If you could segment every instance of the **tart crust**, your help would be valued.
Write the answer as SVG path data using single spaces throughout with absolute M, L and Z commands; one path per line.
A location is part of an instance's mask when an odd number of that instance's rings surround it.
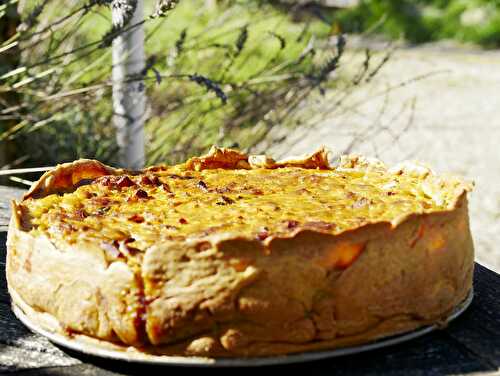
M 221 357 L 276 355 L 352 345 L 403 332 L 443 320 L 467 295 L 471 288 L 474 261 L 473 246 L 469 228 L 466 193 L 472 186 L 457 178 L 452 199 L 445 209 L 424 213 L 411 213 L 386 221 L 372 222 L 335 234 L 320 229 L 299 227 L 286 235 L 272 233 L 262 242 L 237 233 L 217 233 L 210 237 L 209 246 L 197 239 L 164 240 L 146 249 L 138 266 L 122 260 L 109 260 L 101 243 L 89 241 L 56 245 L 46 233 L 32 233 L 25 220 L 22 203 L 12 202 L 12 214 L 7 243 L 7 280 L 12 299 L 28 315 L 45 317 L 41 322 L 46 329 L 70 335 L 76 333 L 95 338 L 103 343 L 118 343 L 133 346 L 151 354 Z M 356 156 L 345 156 L 336 168 L 329 165 L 326 151 L 321 149 L 309 156 L 277 162 L 266 156 L 249 156 L 234 150 L 213 148 L 207 156 L 191 158 L 182 168 L 195 171 L 206 169 L 262 169 L 293 168 L 381 170 L 394 175 L 409 174 L 424 179 L 435 176 L 427 167 L 413 163 L 406 163 L 389 170 L 381 162 Z M 56 168 L 44 174 L 31 188 L 22 200 L 37 199 L 56 193 L 70 192 L 83 182 L 104 176 L 142 173 L 113 168 L 91 160 L 79 160 Z M 345 253 L 356 253 L 341 270 L 330 266 L 341 264 Z M 244 263 L 250 256 L 252 264 Z M 155 167 L 143 171 L 154 171 Z

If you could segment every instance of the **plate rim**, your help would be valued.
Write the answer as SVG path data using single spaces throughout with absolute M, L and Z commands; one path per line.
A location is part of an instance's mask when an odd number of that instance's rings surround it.
M 219 358 L 155 355 L 143 353 L 139 351 L 127 351 L 131 347 L 126 347 L 122 350 L 114 350 L 79 340 L 75 338 L 71 338 L 44 328 L 34 320 L 30 319 L 19 306 L 12 302 L 12 310 L 16 317 L 33 332 L 46 338 L 56 345 L 88 356 L 138 364 L 162 366 L 227 368 L 236 367 L 254 367 L 302 363 L 307 362 L 356 354 L 387 347 L 412 340 L 442 328 L 463 314 L 471 304 L 474 296 L 474 291 L 472 287 L 464 300 L 453 309 L 446 319 L 439 323 L 424 326 L 414 330 L 382 338 L 363 344 L 332 349 L 297 353 L 285 355 L 263 357 L 233 358 Z M 91 338 L 83 335 L 81 337 Z

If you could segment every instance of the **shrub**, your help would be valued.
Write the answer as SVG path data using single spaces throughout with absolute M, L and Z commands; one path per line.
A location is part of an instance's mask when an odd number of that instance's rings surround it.
M 454 0 L 450 1 L 436 0 L 360 0 L 359 5 L 354 8 L 342 10 L 332 15 L 332 21 L 340 24 L 342 30 L 346 32 L 362 32 L 374 28 L 392 38 L 402 37 L 412 43 L 428 42 L 443 39 L 454 39 L 464 42 L 476 43 L 486 47 L 500 47 L 500 2 L 496 0 Z
M 147 163 L 176 162 L 207 150 L 214 143 L 224 146 L 238 146 L 244 150 L 261 151 L 264 139 L 270 142 L 282 140 L 292 127 L 307 125 L 308 120 L 304 113 L 304 104 L 308 98 L 318 98 L 339 86 L 359 86 L 362 81 L 350 82 L 335 74 L 345 45 L 343 36 L 332 40 L 331 26 L 309 16 L 298 22 L 292 21 L 287 13 L 260 1 L 220 1 L 216 7 L 210 8 L 201 0 L 184 1 L 166 17 L 147 19 L 147 68 L 139 79 L 144 79 L 150 102 L 147 126 Z M 19 65 L 0 75 L 0 91 L 16 99 L 17 103 L 0 104 L 1 121 L 0 142 L 15 145 L 10 164 L 47 165 L 83 157 L 96 158 L 108 163 L 115 163 L 116 148 L 112 118 L 110 75 L 111 71 L 110 36 L 117 31 L 112 29 L 108 0 L 91 0 L 84 4 L 66 0 L 65 3 L 43 0 L 36 5 L 26 0 L 18 5 L 22 20 L 15 37 L 0 43 L 0 55 L 12 50 L 9 43 L 15 42 L 20 59 Z M 148 0 L 146 14 L 155 14 L 155 4 Z M 368 71 L 368 63 L 359 69 Z M 278 127 L 282 132 L 271 132 Z M 328 101 L 335 103 L 330 95 Z

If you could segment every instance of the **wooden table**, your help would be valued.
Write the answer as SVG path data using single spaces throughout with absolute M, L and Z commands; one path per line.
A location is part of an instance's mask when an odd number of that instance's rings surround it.
M 469 309 L 446 329 L 438 331 L 404 344 L 362 354 L 307 363 L 298 365 L 270 367 L 266 370 L 280 374 L 295 372 L 317 376 L 324 375 L 411 375 L 476 374 L 500 374 L 500 276 L 477 263 L 474 279 L 475 295 L 474 300 Z M 10 300 L 6 289 L 5 272 L 5 249 L 8 200 L 20 196 L 22 191 L 0 187 L 0 374 L 17 375 L 85 375 L 89 376 L 120 375 L 142 375 L 189 371 L 185 369 L 147 367 L 93 358 L 59 348 L 41 336 L 33 334 L 16 319 L 10 309 Z M 209 369 L 203 370 L 199 369 L 195 371 L 216 375 L 226 374 L 231 375 L 263 371 L 259 370 Z

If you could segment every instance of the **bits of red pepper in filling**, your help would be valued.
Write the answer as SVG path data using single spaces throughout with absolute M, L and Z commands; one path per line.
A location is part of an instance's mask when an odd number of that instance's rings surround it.
M 153 183 L 151 179 L 147 176 L 142 176 L 140 180 L 140 184 L 143 185 L 153 185 Z
M 144 218 L 144 217 L 138 214 L 135 214 L 128 218 L 128 220 L 129 220 L 136 223 L 143 223 L 145 219 Z
M 145 191 L 141 189 L 140 189 L 136 191 L 134 196 L 140 199 L 145 199 L 149 197 L 146 191 Z
M 184 218 L 180 218 L 179 221 L 180 224 L 186 224 L 189 222 Z
M 158 176 L 149 176 L 145 175 L 140 178 L 139 183 L 140 185 L 151 186 L 158 186 L 162 185 L 162 183 Z
M 111 200 L 109 198 L 105 197 L 98 197 L 94 199 L 94 200 L 96 204 L 104 206 L 108 206 L 111 202 Z
M 259 196 L 264 194 L 263 190 L 262 190 L 258 188 L 252 188 L 248 190 L 249 193 L 255 195 L 259 195 Z
M 121 176 L 116 183 L 116 186 L 120 188 L 135 186 L 136 184 L 127 176 Z
M 296 228 L 299 224 L 299 222 L 295 220 L 289 220 L 285 222 L 287 223 L 286 224 L 288 229 L 292 229 Z
M 165 166 L 153 166 L 148 168 L 148 171 L 154 172 L 163 171 L 167 170 L 167 167 Z
M 257 238 L 262 241 L 266 239 L 269 235 L 269 233 L 267 228 L 263 228 L 257 235 Z

